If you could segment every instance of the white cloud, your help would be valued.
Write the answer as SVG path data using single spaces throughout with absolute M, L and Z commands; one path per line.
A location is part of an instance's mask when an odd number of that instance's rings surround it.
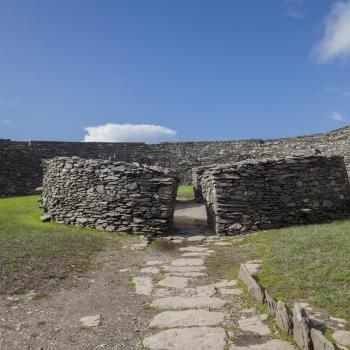
M 347 119 L 345 116 L 340 113 L 333 111 L 328 113 L 328 117 L 336 121 L 343 121 Z
M 284 0 L 285 8 L 285 14 L 290 17 L 296 19 L 303 19 L 306 17 L 304 0 Z
M 325 23 L 325 32 L 323 37 L 319 43 L 314 47 L 312 55 L 318 63 L 324 63 L 336 58 L 350 58 L 350 1 L 341 1 L 335 4 L 331 12 L 327 17 Z
M 84 137 L 84 142 L 139 142 L 154 143 L 162 141 L 171 140 L 177 133 L 176 131 L 163 126 L 142 124 L 115 124 L 107 123 L 109 124 L 91 127 L 85 127 L 84 129 L 87 133 Z

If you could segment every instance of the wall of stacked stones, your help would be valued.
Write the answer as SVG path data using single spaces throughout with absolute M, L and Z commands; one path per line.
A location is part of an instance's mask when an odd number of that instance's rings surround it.
M 55 222 L 75 225 L 103 230 L 139 233 L 153 236 L 166 234 L 172 225 L 178 179 L 172 172 L 156 167 L 104 160 L 87 160 L 76 157 L 59 157 L 44 161 L 43 202 L 46 212 Z
M 339 156 L 306 156 L 304 157 L 289 157 L 274 159 L 251 160 L 213 167 L 205 171 L 201 178 L 202 193 L 207 207 L 209 226 L 218 234 L 238 234 L 243 232 L 280 227 L 292 225 L 323 222 L 328 220 L 350 216 L 350 186 L 343 158 Z
M 36 187 L 41 186 L 43 174 L 42 159 L 47 159 L 58 156 L 77 156 L 88 159 L 108 159 L 145 164 L 156 165 L 174 169 L 178 173 L 183 184 L 191 184 L 191 168 L 218 163 L 224 163 L 275 156 L 281 156 L 296 154 L 302 154 L 315 148 L 328 155 L 342 155 L 349 170 L 350 170 L 350 126 L 327 133 L 308 136 L 263 141 L 259 140 L 224 141 L 198 142 L 172 142 L 156 144 L 132 143 L 100 143 L 35 141 L 27 142 L 0 140 L 0 196 L 27 194 L 32 193 Z

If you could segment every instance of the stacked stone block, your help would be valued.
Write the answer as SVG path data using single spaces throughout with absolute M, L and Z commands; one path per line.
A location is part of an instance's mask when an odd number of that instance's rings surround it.
M 327 157 L 323 156 L 306 156 L 302 157 L 289 157 L 272 159 L 252 160 L 212 167 L 200 174 L 200 185 L 207 209 L 209 226 L 218 234 L 228 235 L 263 229 L 276 228 L 284 226 L 322 222 L 333 219 L 349 216 L 350 212 L 350 189 L 347 173 L 342 157 L 336 156 Z
M 156 167 L 146 166 L 135 163 L 116 162 L 105 160 L 87 160 L 76 157 L 59 157 L 44 161 L 44 174 L 43 203 L 46 211 L 53 221 L 60 223 L 71 224 L 103 230 L 128 232 L 153 236 L 166 234 L 171 227 L 178 183 L 178 179 L 173 172 Z

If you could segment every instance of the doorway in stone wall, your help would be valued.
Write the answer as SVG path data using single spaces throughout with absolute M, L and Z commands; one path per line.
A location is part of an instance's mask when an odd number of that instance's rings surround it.
M 207 214 L 204 202 L 199 202 L 194 199 L 193 188 L 192 186 L 180 186 L 178 190 L 174 215 L 174 222 L 173 233 L 177 235 L 211 235 L 214 233 L 208 228 L 207 218 Z

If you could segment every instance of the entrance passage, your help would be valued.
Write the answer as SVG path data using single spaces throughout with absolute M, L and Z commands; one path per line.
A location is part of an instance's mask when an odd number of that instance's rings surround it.
M 199 203 L 194 200 L 193 193 L 193 188 L 190 186 L 181 186 L 178 192 L 175 209 L 174 216 L 174 226 L 173 233 L 177 235 L 213 235 L 212 231 L 209 229 L 207 219 L 207 214 L 205 206 L 203 203 Z

